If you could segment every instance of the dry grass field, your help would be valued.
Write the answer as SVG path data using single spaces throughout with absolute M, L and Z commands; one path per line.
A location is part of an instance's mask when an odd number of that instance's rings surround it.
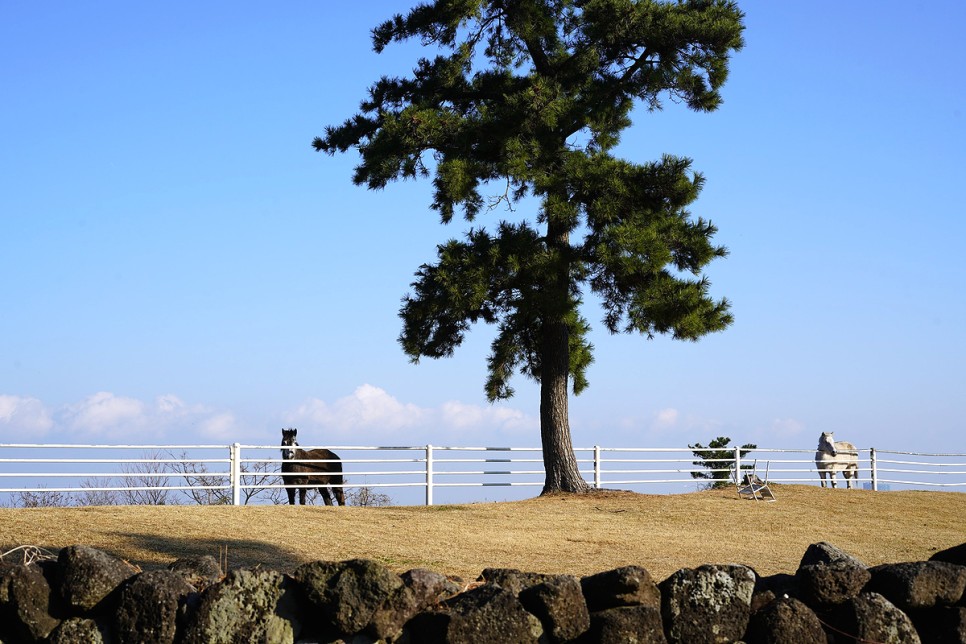
M 677 495 L 644 495 L 627 492 L 604 492 L 581 496 L 555 496 L 512 502 L 422 507 L 347 508 L 271 506 L 141 506 L 25 509 L 0 509 L 0 553 L 25 544 L 56 550 L 67 545 L 84 544 L 100 548 L 147 569 L 161 567 L 181 556 L 226 554 L 230 568 L 259 565 L 289 571 L 301 562 L 362 557 L 377 560 L 398 571 L 422 567 L 472 580 L 486 567 L 510 567 L 537 572 L 555 572 L 582 575 L 629 564 L 643 565 L 659 581 L 680 568 L 709 563 L 744 563 L 763 575 L 795 571 L 808 544 L 827 540 L 870 564 L 927 559 L 933 552 L 966 542 L 966 494 L 950 492 L 835 490 L 803 485 L 774 485 L 777 503 L 740 500 L 733 488 Z

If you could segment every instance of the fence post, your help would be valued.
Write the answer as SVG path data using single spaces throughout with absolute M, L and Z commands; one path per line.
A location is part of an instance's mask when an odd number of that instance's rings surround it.
M 426 505 L 429 506 L 433 505 L 433 446 L 427 443 L 426 448 Z
M 235 507 L 241 505 L 241 469 L 240 464 L 241 448 L 239 443 L 235 443 L 230 446 L 230 480 L 232 491 L 232 503 Z
M 594 481 L 595 489 L 601 489 L 601 451 L 599 445 L 594 445 Z
M 871 480 L 873 491 L 878 491 L 877 460 L 876 451 L 874 447 L 870 449 Z
M 735 473 L 735 484 L 737 485 L 741 483 L 741 459 L 740 448 L 736 446 L 734 449 Z

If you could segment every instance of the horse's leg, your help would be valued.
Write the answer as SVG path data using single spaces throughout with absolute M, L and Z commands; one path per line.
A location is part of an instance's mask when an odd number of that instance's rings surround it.
M 332 500 L 328 488 L 324 486 L 320 486 L 318 489 L 323 498 L 325 505 L 330 506 L 332 505 Z
M 829 477 L 831 488 L 837 488 L 836 475 L 836 474 L 835 470 L 830 470 L 829 473 Z
M 303 487 L 298 489 L 300 505 L 306 505 L 306 497 L 308 489 Z
M 280 479 L 282 485 L 286 486 L 291 485 L 292 482 L 287 470 L 283 469 L 281 473 Z M 289 505 L 294 505 L 295 503 L 294 489 L 287 487 L 284 488 L 284 490 L 288 498 Z
M 338 464 L 334 474 L 330 478 L 329 480 L 331 484 L 340 486 L 344 484 L 344 480 L 342 473 L 341 464 Z M 346 504 L 344 488 L 340 487 L 333 487 L 332 490 L 334 492 L 338 505 L 345 506 Z
M 822 488 L 826 488 L 826 474 L 825 470 L 819 469 L 818 472 L 820 479 L 820 483 Z

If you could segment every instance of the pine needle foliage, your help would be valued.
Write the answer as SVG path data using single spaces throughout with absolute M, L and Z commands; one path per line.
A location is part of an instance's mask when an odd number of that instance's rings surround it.
M 433 180 L 432 208 L 446 224 L 459 214 L 474 225 L 465 235 L 437 247 L 437 262 L 421 266 L 401 309 L 401 348 L 414 360 L 450 356 L 473 324 L 481 321 L 498 326 L 489 357 L 485 393 L 490 401 L 512 397 L 511 378 L 519 372 L 541 384 L 541 432 L 548 478 L 544 492 L 586 490 L 573 457 L 566 409 L 568 392 L 584 391 L 593 348 L 587 337 L 591 326 L 578 310 L 588 289 L 602 299 L 607 330 L 694 341 L 733 322 L 728 301 L 711 298 L 703 267 L 728 251 L 712 242 L 716 227 L 688 211 L 705 181 L 688 158 L 667 154 L 657 161 L 634 163 L 611 155 L 636 106 L 657 111 L 667 99 L 704 113 L 718 108 L 731 54 L 742 47 L 743 14 L 731 0 L 434 0 L 383 22 L 372 31 L 373 50 L 380 53 L 396 42 L 417 39 L 436 54 L 417 61 L 410 77 L 383 77 L 372 85 L 357 114 L 313 141 L 316 150 L 332 154 L 355 150 L 360 156 L 352 181 L 377 190 L 397 180 L 424 177 Z M 495 211 L 516 213 L 531 202 L 540 206 L 521 220 L 477 226 L 478 217 Z
M 707 471 L 691 471 L 691 478 L 709 480 L 708 487 L 715 488 L 724 487 L 742 479 L 742 473 L 735 473 L 735 448 L 730 447 L 730 437 L 717 437 L 709 442 L 707 448 L 699 443 L 688 446 L 699 460 L 694 461 L 693 465 L 704 467 Z M 738 448 L 740 458 L 757 448 L 756 444 L 747 443 Z M 751 465 L 741 465 L 742 472 L 752 469 Z

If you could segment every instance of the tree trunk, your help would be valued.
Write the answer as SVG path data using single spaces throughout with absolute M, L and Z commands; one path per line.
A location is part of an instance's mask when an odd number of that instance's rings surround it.
M 568 403 L 568 381 L 569 359 L 568 329 L 564 322 L 556 322 L 544 327 L 544 346 L 542 360 L 540 418 L 541 424 L 541 438 L 546 479 L 541 495 L 557 492 L 587 492 L 589 487 L 580 474 L 574 450 L 569 426 Z
M 546 479 L 542 494 L 561 492 L 579 493 L 588 491 L 589 487 L 580 474 L 573 447 L 569 424 L 568 389 L 570 360 L 569 331 L 565 317 L 570 308 L 570 274 L 568 254 L 569 230 L 551 216 L 548 220 L 547 244 L 554 259 L 554 278 L 546 284 L 542 315 L 541 362 L 541 399 L 540 406 L 541 438 Z

